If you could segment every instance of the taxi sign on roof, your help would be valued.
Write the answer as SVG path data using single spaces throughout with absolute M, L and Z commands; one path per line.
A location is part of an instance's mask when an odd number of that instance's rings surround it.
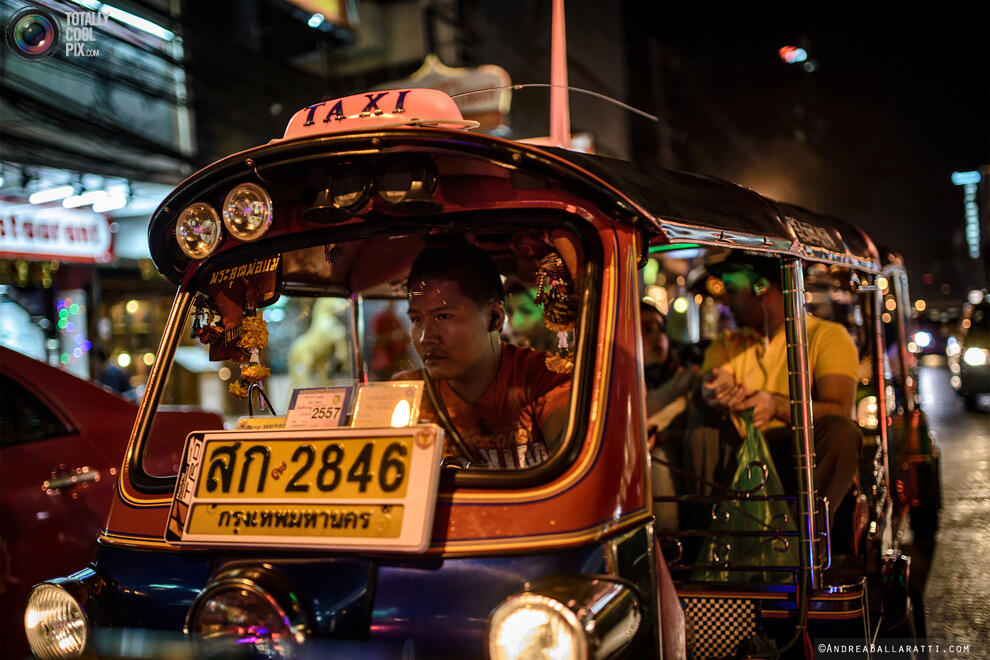
M 292 116 L 285 131 L 284 139 L 291 139 L 344 132 L 412 125 L 425 125 L 449 128 L 473 128 L 479 126 L 478 122 L 464 119 L 460 110 L 451 97 L 441 90 L 415 88 L 398 90 L 387 90 L 363 93 L 317 103 L 301 109 Z

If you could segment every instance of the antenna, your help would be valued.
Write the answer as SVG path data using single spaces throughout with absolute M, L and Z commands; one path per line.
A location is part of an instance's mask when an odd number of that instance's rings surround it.
M 550 132 L 550 141 L 555 147 L 570 148 L 570 136 L 569 101 L 567 78 L 566 34 L 564 8 L 564 0 L 553 0 L 552 15 L 551 56 Z

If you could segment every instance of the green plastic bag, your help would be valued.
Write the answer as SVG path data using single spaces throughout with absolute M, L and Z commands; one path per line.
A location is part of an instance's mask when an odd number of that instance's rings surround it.
M 797 536 L 786 537 L 778 532 L 796 532 L 794 516 L 787 500 L 748 500 L 745 494 L 752 496 L 770 496 L 783 494 L 782 486 L 764 435 L 753 425 L 752 410 L 745 410 L 739 415 L 746 425 L 746 436 L 737 454 L 737 468 L 730 486 L 737 493 L 728 493 L 731 499 L 713 506 L 711 531 L 728 533 L 743 532 L 771 532 L 763 536 L 727 536 L 712 535 L 703 540 L 696 564 L 712 566 L 694 571 L 693 579 L 714 582 L 740 582 L 785 583 L 790 580 L 790 573 L 783 571 L 726 571 L 718 568 L 725 565 L 778 566 L 796 566 L 799 561 Z M 760 464 L 766 467 L 765 478 Z

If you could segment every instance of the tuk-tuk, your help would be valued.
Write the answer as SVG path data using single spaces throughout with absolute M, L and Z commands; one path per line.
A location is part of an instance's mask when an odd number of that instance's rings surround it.
M 168 196 L 153 216 L 148 236 L 154 263 L 178 290 L 136 419 L 95 561 L 77 573 L 36 585 L 26 603 L 25 627 L 33 652 L 40 658 L 67 658 L 89 653 L 130 656 L 400 657 L 719 657 L 735 653 L 760 629 L 770 641 L 751 655 L 800 654 L 811 633 L 872 640 L 880 609 L 888 626 L 910 611 L 906 592 L 896 592 L 910 561 L 898 552 L 889 522 L 891 500 L 885 415 L 870 436 L 869 473 L 858 485 L 867 496 L 868 536 L 852 569 L 832 576 L 829 523 L 814 482 L 810 377 L 806 360 L 804 269 L 811 263 L 835 268 L 864 306 L 864 349 L 873 359 L 869 377 L 878 410 L 887 410 L 881 316 L 883 263 L 869 238 L 851 226 L 778 204 L 749 190 L 713 178 L 669 171 L 648 171 L 622 161 L 471 133 L 453 101 L 438 90 L 403 89 L 355 95 L 311 105 L 292 116 L 284 138 L 225 158 L 192 175 Z M 675 555 L 678 538 L 712 532 L 686 529 L 672 534 L 665 561 L 654 526 L 640 332 L 641 268 L 656 249 L 744 250 L 778 260 L 787 300 L 787 355 L 800 493 L 777 496 L 797 513 L 792 526 L 745 533 L 796 549 L 789 564 L 732 566 L 715 555 L 703 574 L 771 571 L 785 579 L 698 579 L 700 568 Z M 406 283 L 410 267 L 424 248 L 453 238 L 485 251 L 505 280 L 537 294 L 547 328 L 547 367 L 567 376 L 566 430 L 548 450 L 474 451 L 438 398 L 438 389 L 407 342 Z M 171 438 L 156 430 L 157 409 L 180 396 L 175 358 L 178 349 L 206 351 L 229 395 L 226 426 Z M 166 464 L 161 457 L 184 445 L 182 464 Z M 876 571 L 883 592 L 868 593 L 867 574 Z M 762 498 L 733 490 L 723 501 Z

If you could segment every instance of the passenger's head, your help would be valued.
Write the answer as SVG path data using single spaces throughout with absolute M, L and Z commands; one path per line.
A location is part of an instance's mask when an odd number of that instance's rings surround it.
M 539 291 L 534 288 L 530 288 L 517 280 L 511 280 L 506 287 L 506 311 L 513 342 L 539 350 L 549 351 L 553 349 L 556 339 L 556 335 L 547 329 L 544 322 L 543 308 L 535 302 Z
M 658 309 L 648 302 L 642 302 L 640 309 L 640 325 L 643 344 L 644 365 L 664 365 L 670 357 L 670 342 L 666 332 L 666 318 Z
M 780 285 L 780 266 L 778 260 L 770 257 L 753 256 L 739 252 L 734 252 L 724 261 L 706 266 L 708 271 L 720 278 L 725 286 L 724 301 L 729 307 L 739 325 L 748 327 L 762 331 L 766 322 L 766 314 L 771 311 L 782 312 L 783 302 Z
M 464 377 L 485 361 L 496 359 L 498 336 L 505 319 L 503 286 L 497 269 L 483 250 L 462 239 L 441 245 L 427 247 L 419 254 L 412 267 L 407 281 L 411 330 L 413 345 L 431 376 L 437 379 L 456 379 Z

